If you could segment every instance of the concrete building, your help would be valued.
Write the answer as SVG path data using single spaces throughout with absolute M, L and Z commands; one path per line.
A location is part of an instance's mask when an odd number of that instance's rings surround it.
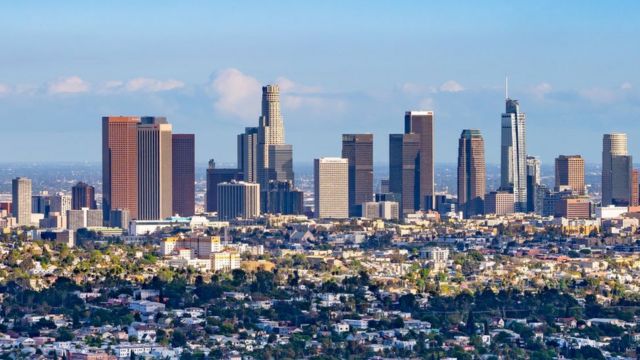
M 570 196 L 561 198 L 556 207 L 556 212 L 555 216 L 570 219 L 587 219 L 591 218 L 591 202 L 589 198 L 585 196 Z
M 245 219 L 250 219 L 259 217 L 260 213 L 260 188 L 259 184 L 253 183 L 249 183 L 242 181 L 232 181 L 217 184 L 217 190 L 218 218 L 221 220 L 229 220 L 238 218 Z
M 514 208 L 518 213 L 527 211 L 526 163 L 525 118 L 525 114 L 520 112 L 519 101 L 511 99 L 507 96 L 505 109 L 505 113 L 502 114 L 501 149 L 501 191 L 511 191 L 514 195 Z
M 423 209 L 427 210 L 434 209 L 435 182 L 434 173 L 434 115 L 433 111 L 407 111 L 405 114 L 405 134 L 417 134 L 419 138 L 419 156 L 418 167 L 419 169 L 417 194 L 419 201 L 419 209 Z
M 103 213 L 101 210 L 91 209 L 85 207 L 79 210 L 67 210 L 66 214 L 67 220 L 67 230 L 77 231 L 78 229 L 92 227 L 99 227 L 103 225 Z
M 269 145 L 280 145 L 285 144 L 285 136 L 283 120 L 280 109 L 280 90 L 278 85 L 267 85 L 262 88 L 262 114 L 259 119 L 258 133 L 257 164 L 257 181 L 265 189 L 268 182 L 269 170 Z
M 133 218 L 137 217 L 138 211 L 138 125 L 141 118 L 130 116 L 111 116 L 102 118 L 102 165 L 103 187 L 103 199 L 102 201 L 104 219 L 107 223 L 112 209 L 123 209 L 128 211 Z
M 487 194 L 485 198 L 485 214 L 506 215 L 511 214 L 515 212 L 514 205 L 514 194 L 508 191 L 495 191 Z
M 484 144 L 483 138 L 479 130 L 463 130 L 459 140 L 458 155 L 458 166 L 457 171 L 458 181 L 457 185 L 458 209 L 463 212 L 466 218 L 476 215 L 484 214 L 484 201 L 486 189 L 486 170 Z
M 72 197 L 63 193 L 57 193 L 51 197 L 50 204 L 50 212 L 56 212 L 60 214 L 66 215 L 67 211 L 72 209 Z
M 95 189 L 94 187 L 83 182 L 79 182 L 72 187 L 72 201 L 71 208 L 74 210 L 78 210 L 83 208 L 96 209 L 97 207 L 95 196 Z
M 348 160 L 341 158 L 331 158 L 327 157 L 314 160 L 314 193 L 315 215 L 318 218 L 324 218 L 341 219 L 349 217 L 348 206 Z
M 206 174 L 206 199 L 205 208 L 207 212 L 214 212 L 218 211 L 218 184 L 225 182 L 237 181 L 241 181 L 244 177 L 242 172 L 236 168 L 217 168 L 214 160 L 211 158 Z
M 178 214 L 181 216 L 192 216 L 195 211 L 195 134 L 172 134 L 172 215 Z
M 399 220 L 399 203 L 392 201 L 387 201 L 375 202 L 366 202 L 362 204 L 362 217 L 369 219 Z
M 535 212 L 535 192 L 537 187 L 541 185 L 541 164 L 539 158 L 534 156 L 527 156 L 526 161 L 526 176 L 527 198 L 527 212 Z
M 632 173 L 631 188 L 632 186 L 631 195 L 631 202 L 630 206 L 639 206 L 640 204 L 640 193 L 639 182 L 640 170 L 636 169 L 633 169 Z
M 585 173 L 584 159 L 579 155 L 561 155 L 555 159 L 555 190 L 558 191 L 571 190 L 578 195 L 585 195 L 586 191 L 585 182 L 585 178 L 584 171 Z
M 243 179 L 247 182 L 258 182 L 257 177 L 258 139 L 258 127 L 246 127 L 244 133 L 238 135 L 237 144 L 237 167 L 244 175 Z
M 211 270 L 215 272 L 216 271 L 229 271 L 240 268 L 241 263 L 240 256 L 237 252 L 233 251 L 226 250 L 221 252 L 213 253 L 211 256 Z
M 170 256 L 175 254 L 178 249 L 187 249 L 191 251 L 191 258 L 198 258 L 209 259 L 213 253 L 222 251 L 221 241 L 219 236 L 189 236 L 185 237 L 179 236 L 171 236 L 173 237 L 162 238 L 160 246 L 160 252 L 161 256 Z
M 172 197 L 173 193 L 172 176 L 173 167 L 172 160 L 173 155 L 172 146 L 172 127 L 164 117 L 142 117 L 138 127 L 138 212 L 137 219 L 148 220 L 165 218 L 171 216 L 173 211 L 173 204 Z
M 269 156 L 268 175 L 267 186 L 270 181 L 282 182 L 290 181 L 294 184 L 293 159 L 292 146 L 287 144 L 275 144 L 268 146 Z
M 349 215 L 355 217 L 362 216 L 362 204 L 373 200 L 373 134 L 342 134 L 342 158 L 348 159 L 349 165 Z
M 623 133 L 614 133 L 610 134 L 604 134 L 603 139 L 602 162 L 602 206 L 614 205 L 628 206 L 631 201 L 632 159 L 628 154 L 627 143 L 627 135 Z
M 12 213 L 16 220 L 16 224 L 19 226 L 31 226 L 32 204 L 32 182 L 29 178 L 19 177 L 12 180 Z
M 261 194 L 261 198 L 267 198 L 262 201 L 267 203 L 263 207 L 267 213 L 273 214 L 292 215 L 301 215 L 305 213 L 304 204 L 304 195 L 302 191 L 294 188 L 293 183 L 289 181 L 280 182 L 272 181 L 268 183 L 268 189 Z
M 420 208 L 420 179 L 417 175 L 419 170 L 420 138 L 419 134 L 390 134 L 389 139 L 389 192 L 399 195 L 400 201 L 400 210 L 402 219 L 407 214 L 413 213 Z

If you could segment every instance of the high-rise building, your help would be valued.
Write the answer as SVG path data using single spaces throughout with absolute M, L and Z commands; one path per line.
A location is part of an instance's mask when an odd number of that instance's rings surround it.
M 192 216 L 195 211 L 195 134 L 172 134 L 172 213 L 187 217 Z
M 563 191 L 569 189 L 578 195 L 585 195 L 585 176 L 584 174 L 585 170 L 584 159 L 579 155 L 561 155 L 555 159 L 555 191 Z
M 640 204 L 640 193 L 639 182 L 640 170 L 636 169 L 635 168 L 632 172 L 632 179 L 631 184 L 632 188 L 631 195 L 631 206 L 639 206 Z
M 341 219 L 349 217 L 348 208 L 348 159 L 325 157 L 314 160 L 314 196 L 315 214 L 316 218 L 322 218 Z
M 246 127 L 244 133 L 238 135 L 237 148 L 238 146 L 237 157 L 237 165 L 244 175 L 244 181 L 249 182 L 258 182 L 257 177 L 258 139 L 258 127 Z
M 103 214 L 101 210 L 90 209 L 85 207 L 78 210 L 68 210 L 66 214 L 67 218 L 67 229 L 75 231 L 82 228 L 102 226 L 103 222 Z
M 13 217 L 15 217 L 17 225 L 22 226 L 27 226 L 31 225 L 32 203 L 32 182 L 29 178 L 19 177 L 12 180 L 12 209 Z
M 137 219 L 146 220 L 152 220 L 163 219 L 172 215 L 173 202 L 172 197 L 173 192 L 172 179 L 173 168 L 172 163 L 172 127 L 164 117 L 142 117 L 141 122 L 138 126 L 138 212 Z
M 273 214 L 296 215 L 304 214 L 304 199 L 303 192 L 294 188 L 292 181 L 270 181 L 267 190 L 262 192 L 261 198 L 267 197 L 261 201 L 266 202 L 266 205 L 262 207 L 269 213 Z
M 420 178 L 419 174 L 420 160 L 420 135 L 412 133 L 408 134 L 390 134 L 389 139 L 389 192 L 397 194 L 400 198 L 400 217 L 403 218 L 407 214 L 413 213 L 420 208 Z
M 538 157 L 532 156 L 526 156 L 526 176 L 527 198 L 527 212 L 535 212 L 535 193 L 536 189 L 541 183 L 541 170 L 540 161 Z
M 51 210 L 51 197 L 47 191 L 42 191 L 37 195 L 31 195 L 31 212 L 35 214 L 44 214 L 45 219 L 48 216 Z
M 487 194 L 485 198 L 485 214 L 505 215 L 512 214 L 514 210 L 513 194 L 508 191 L 494 191 Z
M 371 202 L 373 198 L 373 134 L 343 134 L 342 139 L 342 158 L 348 159 L 349 165 L 349 216 L 362 216 L 362 204 L 365 202 Z
M 484 201 L 486 190 L 486 169 L 484 145 L 484 140 L 479 130 L 463 130 L 459 140 L 457 173 L 458 179 L 457 193 L 459 210 L 463 211 L 465 218 L 484 213 Z
M 419 201 L 418 205 L 420 209 L 434 209 L 435 180 L 434 179 L 434 115 L 433 111 L 407 111 L 405 114 L 405 134 L 418 134 L 419 138 L 419 157 L 417 165 L 419 169 L 417 174 L 418 178 L 418 195 Z
M 259 184 L 253 183 L 249 183 L 242 181 L 221 182 L 217 186 L 218 198 L 217 196 L 218 218 L 221 220 L 229 220 L 238 218 L 247 219 L 257 218 L 260 214 L 260 188 Z
M 285 143 L 284 128 L 283 120 L 280 109 L 280 91 L 278 85 L 267 85 L 262 88 L 262 114 L 259 119 L 258 133 L 257 170 L 258 183 L 265 189 L 268 182 L 269 170 L 269 145 L 280 145 Z
M 207 212 L 214 212 L 218 211 L 218 189 L 217 185 L 224 182 L 230 182 L 234 180 L 241 181 L 243 178 L 243 173 L 236 168 L 216 168 L 214 159 L 210 160 L 206 175 L 206 202 L 205 207 Z
M 602 164 L 602 205 L 605 206 L 611 205 L 628 206 L 631 201 L 632 159 L 627 150 L 627 135 L 623 133 L 613 133 L 611 134 L 604 134 L 603 139 Z
M 589 198 L 585 196 L 565 196 L 560 199 L 556 205 L 556 209 L 555 216 L 570 219 L 589 219 L 591 216 L 591 202 Z
M 95 189 L 94 187 L 83 182 L 79 182 L 72 187 L 72 210 L 79 210 L 83 208 L 96 209 L 97 207 L 95 196 Z
M 62 216 L 66 216 L 67 211 L 72 209 L 72 197 L 63 193 L 57 193 L 51 197 L 50 204 L 50 212 L 54 212 L 58 213 Z
M 522 212 L 527 211 L 526 163 L 525 120 L 525 114 L 520 111 L 518 100 L 506 98 L 506 111 L 502 114 L 501 135 L 501 190 L 513 192 L 514 198 L 514 209 L 518 212 Z
M 135 220 L 138 212 L 138 125 L 140 121 L 140 117 L 124 116 L 102 117 L 102 154 L 103 196 L 102 204 L 104 220 L 108 223 L 111 210 L 118 209 L 126 209 Z
M 279 144 L 275 145 L 269 145 L 268 150 L 269 151 L 268 182 L 274 181 L 279 182 L 283 182 L 287 181 L 294 182 L 293 161 L 292 159 L 293 155 L 292 150 L 292 146 L 287 144 Z

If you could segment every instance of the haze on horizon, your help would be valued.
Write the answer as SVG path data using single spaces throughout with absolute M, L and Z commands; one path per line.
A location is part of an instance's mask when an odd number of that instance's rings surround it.
M 287 142 L 294 146 L 294 162 L 310 162 L 314 157 L 339 155 L 341 133 L 373 132 L 376 164 L 388 162 L 388 134 L 402 132 L 404 110 L 429 109 L 436 111 L 436 163 L 455 163 L 457 154 L 457 140 L 463 128 L 479 128 L 485 138 L 488 163 L 499 163 L 500 114 L 504 109 L 504 76 L 509 75 L 509 96 L 520 100 L 522 110 L 527 114 L 527 151 L 549 165 L 557 154 L 582 154 L 587 163 L 600 163 L 602 133 L 618 131 L 629 133 L 629 153 L 640 156 L 640 141 L 636 132 L 640 109 L 640 78 L 638 74 L 640 29 L 636 20 L 640 2 L 590 3 L 578 1 L 519 3 L 502 1 L 425 4 L 421 2 L 281 2 L 270 4 L 254 1 L 220 3 L 160 4 L 152 1 L 95 3 L 77 1 L 61 2 L 1 3 L 0 8 L 0 120 L 3 151 L 0 161 L 100 161 L 101 115 L 166 115 L 176 133 L 195 133 L 197 162 L 213 158 L 222 163 L 235 163 L 235 137 L 246 126 L 256 126 L 260 109 L 260 85 L 278 82 L 282 91 L 282 106 Z

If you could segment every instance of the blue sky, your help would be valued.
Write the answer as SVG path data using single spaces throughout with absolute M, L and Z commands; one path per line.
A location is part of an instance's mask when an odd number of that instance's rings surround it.
M 500 114 L 503 110 L 505 74 L 510 77 L 510 95 L 521 100 L 521 107 L 527 114 L 527 150 L 549 164 L 557 154 L 581 153 L 588 162 L 599 163 L 602 133 L 620 130 L 629 134 L 631 152 L 640 156 L 638 121 L 640 117 L 640 45 L 640 27 L 637 23 L 640 2 L 552 1 L 450 1 L 427 4 L 423 1 L 230 1 L 226 2 L 112 1 L 28 1 L 0 3 L 0 144 L 0 161 L 100 161 L 100 117 L 108 114 L 165 115 L 174 126 L 174 132 L 196 132 L 198 162 L 214 157 L 218 162 L 235 162 L 235 135 L 258 120 L 261 83 L 276 82 L 281 85 L 287 142 L 293 144 L 295 161 L 311 161 L 314 157 L 339 155 L 341 132 L 374 132 L 376 162 L 388 161 L 388 134 L 401 132 L 404 110 L 429 109 L 436 111 L 436 162 L 456 162 L 458 136 L 463 128 L 479 128 L 485 137 L 487 162 L 498 163 Z M 27 145 L 28 151 L 10 150 Z

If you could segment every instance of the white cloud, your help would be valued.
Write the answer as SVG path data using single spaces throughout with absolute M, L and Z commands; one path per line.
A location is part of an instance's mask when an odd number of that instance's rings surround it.
M 548 83 L 544 82 L 534 86 L 531 90 L 532 94 L 536 97 L 540 99 L 543 99 L 545 95 L 551 92 L 552 90 L 552 86 Z
M 620 89 L 623 90 L 631 90 L 633 87 L 631 83 L 629 82 L 623 82 L 625 83 L 621 84 Z
M 138 77 L 130 80 L 123 86 L 127 91 L 132 92 L 140 91 L 145 92 L 158 92 L 172 90 L 184 87 L 184 83 L 180 81 L 172 79 L 166 80 L 161 80 L 149 78 Z M 117 82 L 109 82 L 112 86 L 117 86 Z
M 72 77 L 63 78 L 48 85 L 48 92 L 51 94 L 62 94 L 83 93 L 89 91 L 90 84 L 77 76 L 70 76 Z
M 322 88 L 318 87 L 302 85 L 284 77 L 280 77 L 276 79 L 275 83 L 279 85 L 281 93 L 296 93 L 309 94 L 318 93 L 322 92 Z
M 261 86 L 258 80 L 250 76 L 243 73 L 239 70 L 234 68 L 229 68 L 220 71 L 213 75 L 211 83 L 208 86 L 208 91 L 216 97 L 214 106 L 217 111 L 230 114 L 237 117 L 245 119 L 257 119 L 260 111 L 261 91 Z
M 442 84 L 439 89 L 442 92 L 459 92 L 465 90 L 465 88 L 459 83 L 453 80 L 449 80 Z

